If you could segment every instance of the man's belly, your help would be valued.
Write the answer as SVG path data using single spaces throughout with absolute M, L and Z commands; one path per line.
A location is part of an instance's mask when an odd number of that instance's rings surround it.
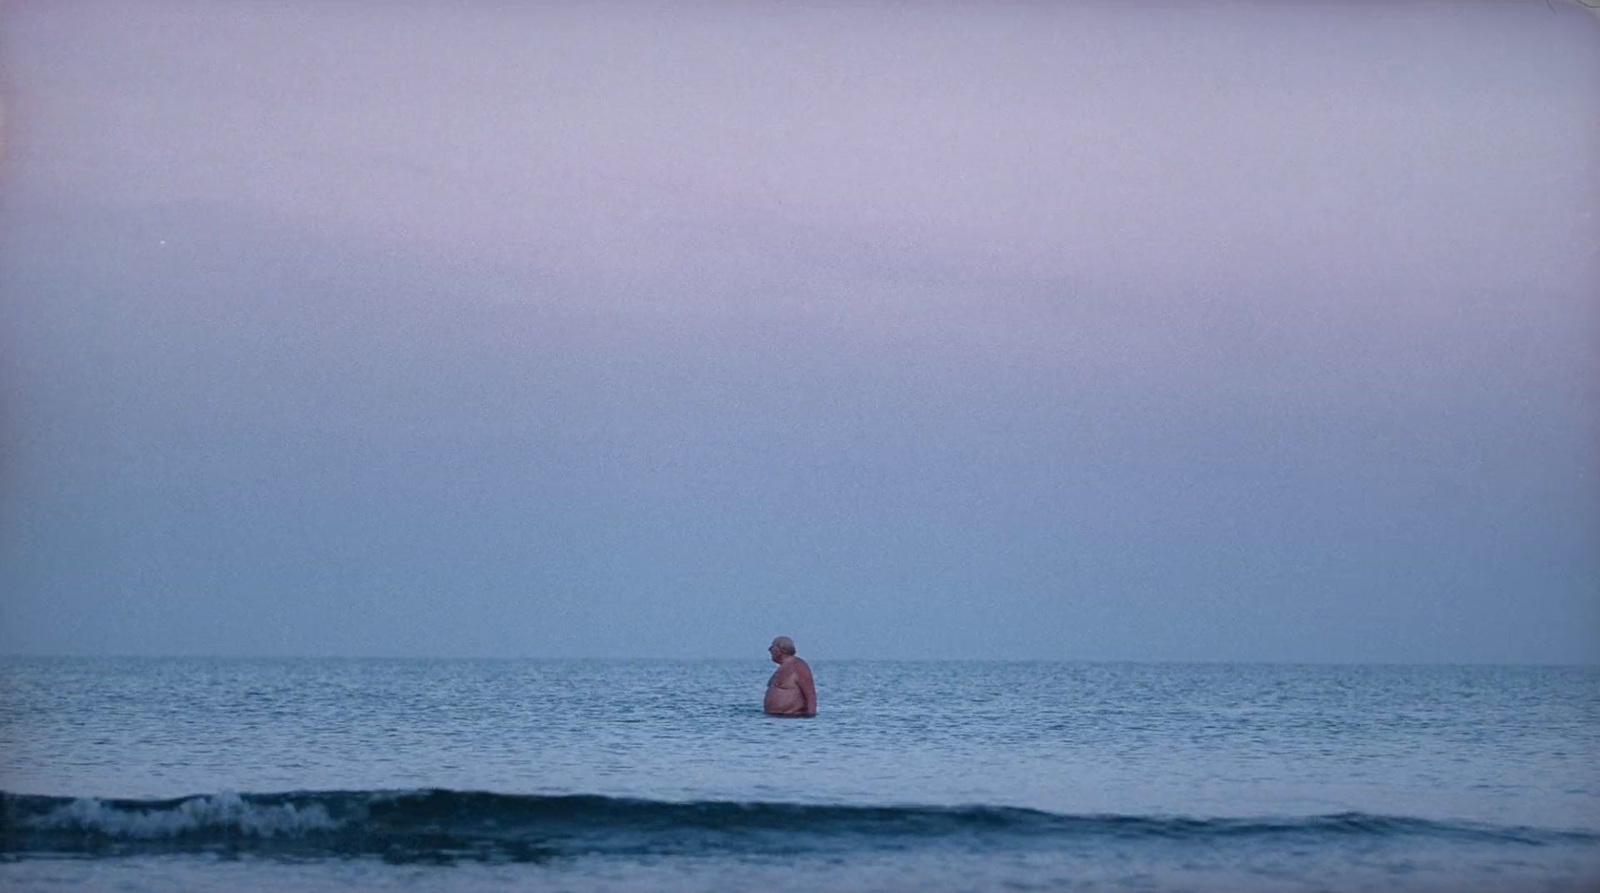
M 764 710 L 769 713 L 788 714 L 801 712 L 804 708 L 804 697 L 798 688 L 791 688 L 769 687 L 766 691 L 764 703 Z

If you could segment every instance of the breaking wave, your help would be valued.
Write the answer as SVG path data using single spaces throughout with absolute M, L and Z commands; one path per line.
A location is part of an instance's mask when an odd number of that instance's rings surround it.
M 1115 841 L 1177 842 L 1278 841 L 1303 844 L 1406 838 L 1513 845 L 1600 844 L 1600 835 L 1584 832 L 1349 813 L 1309 817 L 1253 819 L 1061 814 L 999 806 L 944 807 L 823 805 L 768 802 L 669 802 L 584 795 L 558 796 L 431 790 L 212 794 L 160 800 L 70 798 L 0 793 L 0 858 L 12 860 L 35 857 L 109 857 L 163 853 L 219 853 L 315 859 L 370 856 L 392 861 L 536 861 L 586 855 L 680 855 L 781 853 L 904 849 L 926 843 L 975 849 L 1089 846 Z

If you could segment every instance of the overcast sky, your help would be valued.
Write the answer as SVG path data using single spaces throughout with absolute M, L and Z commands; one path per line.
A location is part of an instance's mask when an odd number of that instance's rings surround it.
M 1600 19 L 1566 3 L 1304 4 L 262 2 L 7 0 L 0 8 L 6 150 L 0 190 L 0 651 L 35 653 L 750 657 L 783 632 L 810 656 L 1179 660 L 1595 662 L 1600 650 Z

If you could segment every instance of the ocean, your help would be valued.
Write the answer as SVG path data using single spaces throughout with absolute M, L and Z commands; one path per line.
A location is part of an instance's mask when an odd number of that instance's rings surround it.
M 1571 891 L 1600 889 L 1600 668 L 845 661 L 813 660 L 821 714 L 812 719 L 767 718 L 759 709 L 770 666 L 757 649 L 751 661 L 408 660 L 0 658 L 0 888 L 8 891 L 705 890 L 793 887 L 810 890 L 1377 891 Z

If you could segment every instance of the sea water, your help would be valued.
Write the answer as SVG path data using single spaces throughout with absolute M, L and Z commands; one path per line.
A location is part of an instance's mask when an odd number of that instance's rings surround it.
M 1600 888 L 1600 668 L 1487 667 L 814 661 L 821 712 L 815 719 L 768 718 L 758 709 L 770 666 L 762 661 L 533 661 L 123 659 L 0 658 L 0 890 L 712 890 L 775 886 L 828 890 L 1590 890 Z

